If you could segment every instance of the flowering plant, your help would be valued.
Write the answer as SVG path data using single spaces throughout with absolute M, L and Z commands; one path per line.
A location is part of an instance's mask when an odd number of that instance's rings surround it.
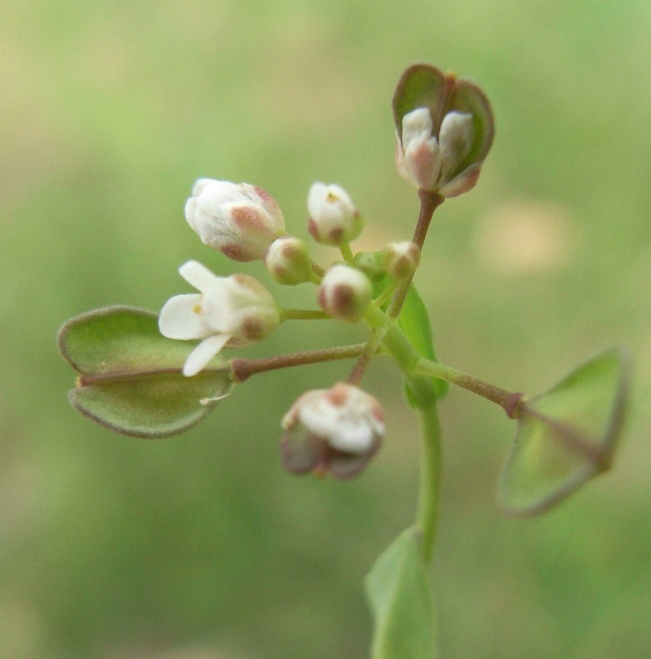
M 284 467 L 291 473 L 352 478 L 368 466 L 386 440 L 382 404 L 361 387 L 369 363 L 380 353 L 393 359 L 403 374 L 407 401 L 421 418 L 422 458 L 420 497 L 415 522 L 381 555 L 367 578 L 367 592 L 375 620 L 372 656 L 378 659 L 434 657 L 436 653 L 435 624 L 428 574 L 434 547 L 440 479 L 440 436 L 437 405 L 452 383 L 498 404 L 516 424 L 516 437 L 500 477 L 497 502 L 506 514 L 529 517 L 546 511 L 594 476 L 609 468 L 623 422 L 627 389 L 627 359 L 622 349 L 608 349 L 582 364 L 550 391 L 532 398 L 505 390 L 441 363 L 436 357 L 426 308 L 412 281 L 418 269 L 433 214 L 446 199 L 468 192 L 476 183 L 494 137 L 493 113 L 486 97 L 476 85 L 422 63 L 405 70 L 392 101 L 397 140 L 396 162 L 399 173 L 418 190 L 420 209 L 411 240 L 391 242 L 376 252 L 354 252 L 350 244 L 363 231 L 363 220 L 350 195 L 340 185 L 314 183 L 307 197 L 308 232 L 316 242 L 338 248 L 340 256 L 325 267 L 311 259 L 307 242 L 286 232 L 283 214 L 271 195 L 257 186 L 207 179 L 197 181 L 185 206 L 186 221 L 205 244 L 237 262 L 261 260 L 277 285 L 315 285 L 315 309 L 282 309 L 265 285 L 247 274 L 218 276 L 194 260 L 181 265 L 180 274 L 197 292 L 171 296 L 158 314 L 131 307 L 107 307 L 68 320 L 59 331 L 59 348 L 79 376 L 68 397 L 75 409 L 115 431 L 139 437 L 160 437 L 177 434 L 203 419 L 216 405 L 251 376 L 276 369 L 335 360 L 355 359 L 347 377 L 325 389 L 310 390 L 298 397 L 282 420 L 281 454 Z M 364 343 L 255 359 L 225 357 L 226 351 L 263 340 L 286 320 L 334 319 L 366 325 L 368 333 Z

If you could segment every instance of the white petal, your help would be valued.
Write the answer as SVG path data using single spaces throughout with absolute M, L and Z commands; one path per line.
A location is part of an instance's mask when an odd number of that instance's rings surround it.
M 204 338 L 212 333 L 205 320 L 204 316 L 201 312 L 201 296 L 197 294 L 185 294 L 172 297 L 166 302 L 161 311 L 159 319 L 159 328 L 162 335 L 168 338 L 184 340 Z
M 236 201 L 246 201 L 248 200 L 241 186 L 230 182 L 213 180 L 209 180 L 200 190 L 198 196 L 195 192 L 198 207 L 202 210 L 210 214 L 218 217 L 221 213 L 221 206 L 225 203 Z
M 419 142 L 429 139 L 432 135 L 432 131 L 433 125 L 430 113 L 428 108 L 423 107 L 412 111 L 404 116 L 402 122 L 402 143 L 406 149 L 410 142 L 415 140 Z
M 228 335 L 215 335 L 203 340 L 190 354 L 187 358 L 183 368 L 183 374 L 188 377 L 194 376 L 204 368 L 221 350 L 231 337 Z
M 307 400 L 298 410 L 298 416 L 302 424 L 310 431 L 320 436 L 329 438 L 338 432 L 339 418 L 339 410 L 332 405 L 324 396 L 318 396 L 311 400 Z
M 442 166 L 442 183 L 447 177 L 463 160 L 471 150 L 474 131 L 472 115 L 453 111 L 445 115 L 441 125 L 439 136 L 439 147 L 441 152 Z
M 366 418 L 351 418 L 340 421 L 337 432 L 333 434 L 329 437 L 328 442 L 333 448 L 346 452 L 353 453 L 364 453 L 370 448 L 373 440 L 373 432 Z
M 319 215 L 328 195 L 328 188 L 324 183 L 318 182 L 314 182 L 310 188 L 307 201 L 308 213 L 313 218 Z
M 179 273 L 188 283 L 202 292 L 204 292 L 224 279 L 215 275 L 207 268 L 198 262 L 191 259 L 179 268 Z
M 185 205 L 184 211 L 186 220 L 192 229 L 196 232 L 198 232 L 198 230 L 195 219 L 196 203 L 193 197 L 189 197 Z
M 199 178 L 195 183 L 192 190 L 192 195 L 196 197 L 196 196 L 200 195 L 204 188 L 212 182 L 214 181 L 214 179 L 204 178 Z

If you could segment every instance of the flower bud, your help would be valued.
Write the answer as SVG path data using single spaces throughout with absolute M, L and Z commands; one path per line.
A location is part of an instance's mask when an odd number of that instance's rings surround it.
M 394 279 L 399 282 L 405 281 L 411 278 L 414 274 L 420 262 L 420 249 L 416 244 L 410 241 L 394 242 L 387 244 L 383 252 L 384 266 L 387 273 Z
M 419 108 L 404 116 L 402 124 L 402 140 L 398 144 L 396 155 L 396 162 L 399 174 L 418 189 L 435 190 L 441 170 L 441 153 L 436 139 L 432 134 L 432 120 L 428 108 Z
M 308 228 L 310 233 L 317 242 L 328 245 L 337 246 L 350 242 L 359 236 L 363 227 L 363 221 L 360 214 L 346 191 L 338 185 L 327 185 L 317 182 L 311 186 L 308 196 L 307 204 L 310 217 Z
M 330 474 L 337 478 L 346 478 L 354 476 L 362 470 L 378 450 L 385 433 L 384 417 L 380 404 L 374 397 L 353 385 L 341 382 L 326 390 L 312 390 L 299 397 L 282 420 L 283 435 L 281 442 L 283 464 L 288 471 L 299 474 L 313 472 L 318 475 Z
M 201 343 L 190 353 L 183 367 L 183 375 L 193 376 L 203 369 L 222 349 L 242 346 L 263 339 L 281 323 L 281 312 L 272 295 L 259 281 L 247 275 L 238 274 L 227 277 L 218 277 L 196 261 L 188 261 L 178 271 L 186 281 L 199 290 L 200 294 L 186 294 L 174 296 L 164 304 L 159 317 L 159 328 L 162 334 L 168 338 L 183 340 L 201 339 Z
M 185 216 L 188 223 L 204 243 L 220 251 L 231 259 L 242 262 L 262 259 L 266 250 L 274 240 L 286 232 L 282 213 L 275 199 L 260 187 L 244 183 L 240 184 L 209 179 L 199 179 L 194 186 L 191 197 L 186 201 Z
M 471 178 L 464 170 L 462 178 L 465 184 L 472 178 L 472 184 L 468 187 L 461 185 L 459 180 L 452 176 L 471 150 L 474 130 L 471 115 L 452 112 L 446 114 L 442 122 L 438 139 L 432 135 L 433 124 L 428 108 L 417 108 L 403 117 L 402 141 L 398 143 L 397 158 L 397 166 L 400 174 L 417 188 L 438 192 L 444 196 L 455 196 L 471 188 L 476 181 L 477 177 Z
M 322 280 L 318 290 L 318 301 L 323 310 L 332 317 L 351 322 L 357 322 L 362 318 L 372 298 L 373 291 L 371 283 L 367 276 L 355 268 L 342 264 L 337 264 L 328 269 Z
M 287 235 L 276 239 L 267 249 L 264 259 L 265 266 L 275 281 L 281 284 L 294 285 L 310 281 L 312 276 L 312 267 L 306 243 L 298 237 Z

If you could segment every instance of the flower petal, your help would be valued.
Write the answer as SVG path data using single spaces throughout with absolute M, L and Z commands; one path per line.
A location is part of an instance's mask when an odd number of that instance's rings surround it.
M 214 216 L 219 216 L 221 213 L 221 208 L 222 204 L 238 200 L 245 200 L 244 194 L 240 186 L 232 182 L 207 179 L 199 179 L 193 189 L 193 195 L 196 199 L 198 208 L 207 213 Z
M 422 107 L 414 110 L 403 117 L 402 124 L 402 144 L 406 147 L 413 141 L 422 142 L 432 137 L 432 131 L 433 125 L 429 109 Z
M 204 316 L 201 312 L 201 294 L 185 294 L 172 297 L 166 302 L 161 311 L 159 318 L 159 328 L 162 335 L 168 338 L 184 340 L 205 338 L 212 333 L 205 320 Z
M 191 285 L 200 291 L 204 292 L 211 287 L 225 279 L 216 275 L 197 261 L 191 260 L 183 264 L 179 269 L 180 275 Z
M 190 354 L 187 358 L 183 368 L 183 374 L 188 377 L 194 376 L 202 370 L 221 350 L 230 338 L 230 335 L 217 335 L 211 336 L 203 340 Z
M 374 433 L 366 417 L 354 418 L 341 419 L 339 425 L 337 433 L 332 434 L 328 439 L 328 443 L 334 448 L 344 452 L 353 454 L 364 453 L 370 449 L 373 443 L 374 437 Z
M 462 162 L 466 157 L 472 148 L 474 133 L 473 120 L 470 114 L 453 111 L 446 114 L 442 122 L 439 135 L 439 146 L 442 160 L 441 183 L 445 183 L 447 179 Z

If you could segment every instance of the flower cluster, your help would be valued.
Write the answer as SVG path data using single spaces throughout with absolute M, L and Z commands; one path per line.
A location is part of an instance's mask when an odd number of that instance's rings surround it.
M 200 341 L 186 359 L 182 373 L 190 378 L 203 371 L 224 349 L 239 348 L 266 338 L 285 320 L 296 318 L 331 318 L 353 323 L 365 321 L 370 329 L 389 320 L 376 317 L 395 292 L 402 301 L 420 262 L 422 240 L 391 242 L 379 251 L 354 254 L 349 244 L 360 236 L 365 222 L 348 192 L 339 185 L 315 182 L 307 193 L 307 231 L 317 243 L 339 249 L 341 256 L 325 268 L 312 260 L 306 241 L 287 232 L 281 207 L 269 193 L 255 185 L 202 178 L 197 181 L 185 206 L 185 218 L 203 242 L 236 262 L 262 261 L 273 280 L 280 285 L 316 284 L 315 301 L 321 310 L 282 310 L 269 290 L 255 278 L 242 274 L 218 276 L 194 260 L 181 266 L 180 275 L 199 292 L 176 295 L 165 303 L 159 317 L 159 330 L 166 338 Z M 474 185 L 492 139 L 492 115 L 483 95 L 475 86 L 427 66 L 419 65 L 407 70 L 396 91 L 394 111 L 398 141 L 397 166 L 399 173 L 420 190 L 441 200 L 465 192 Z M 358 473 L 378 449 L 385 431 L 380 403 L 356 386 L 372 351 L 349 382 L 340 382 L 329 389 L 309 391 L 298 398 L 283 420 L 283 460 L 287 469 L 296 473 L 329 473 L 342 478 Z M 400 300 L 393 307 L 400 310 Z

